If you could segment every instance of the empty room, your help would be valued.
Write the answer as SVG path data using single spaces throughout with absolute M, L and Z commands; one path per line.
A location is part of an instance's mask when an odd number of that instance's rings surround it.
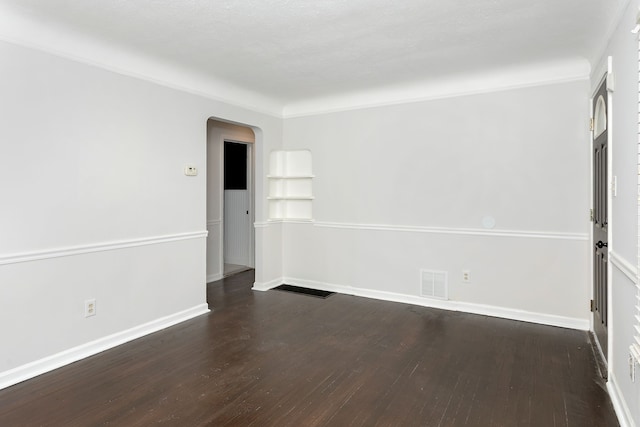
M 0 0 L 0 426 L 170 425 L 195 426 L 640 426 L 639 180 L 640 162 L 640 0 L 316 1 L 161 1 Z

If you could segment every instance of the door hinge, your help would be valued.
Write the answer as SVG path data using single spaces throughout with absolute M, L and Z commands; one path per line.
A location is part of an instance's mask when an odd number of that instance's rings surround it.
M 590 131 L 592 131 L 593 133 L 594 127 L 594 119 L 592 118 L 590 118 L 590 126 L 589 124 Z
M 590 301 L 590 311 L 593 312 L 594 312 L 594 301 L 592 298 Z
M 594 210 L 592 209 L 590 209 L 590 221 L 593 222 L 594 222 Z

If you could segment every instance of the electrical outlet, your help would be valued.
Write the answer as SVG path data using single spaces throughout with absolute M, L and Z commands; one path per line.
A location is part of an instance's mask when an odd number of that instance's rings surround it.
M 84 307 L 84 313 L 85 317 L 89 317 L 97 315 L 96 314 L 96 301 L 94 297 L 93 299 L 91 299 L 85 300 Z
M 471 282 L 470 270 L 463 270 L 462 273 L 462 280 L 467 283 Z

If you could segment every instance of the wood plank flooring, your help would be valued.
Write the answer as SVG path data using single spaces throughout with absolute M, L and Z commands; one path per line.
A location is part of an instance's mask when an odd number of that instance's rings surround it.
M 597 369 L 588 336 L 584 332 L 335 294 L 327 299 L 276 291 L 251 292 L 252 270 L 208 285 L 208 299 L 213 312 L 0 391 L 0 426 L 280 426 L 577 426 L 618 426 L 616 416 Z

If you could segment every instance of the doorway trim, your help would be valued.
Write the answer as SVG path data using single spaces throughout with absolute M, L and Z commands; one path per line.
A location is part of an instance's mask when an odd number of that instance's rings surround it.
M 205 222 L 209 233 L 205 250 L 205 271 L 206 283 L 222 279 L 224 275 L 224 141 L 235 142 L 247 144 L 251 157 L 248 167 L 251 177 L 250 183 L 251 187 L 250 201 L 251 211 L 251 225 L 250 239 L 251 245 L 250 256 L 252 267 L 258 271 L 256 249 L 256 232 L 254 224 L 257 206 L 256 195 L 258 191 L 256 179 L 256 166 L 261 159 L 262 153 L 261 145 L 256 144 L 262 139 L 262 134 L 259 128 L 241 123 L 223 119 L 216 116 L 209 116 L 206 121 L 206 162 L 207 178 L 205 187 L 206 215 Z M 241 127 L 253 133 L 253 138 L 246 138 L 240 137 L 226 126 Z M 218 130 L 214 136 L 214 129 Z
M 255 223 L 255 176 L 254 143 L 240 140 L 234 137 L 229 137 L 223 134 L 222 139 L 223 150 L 222 153 L 222 165 L 221 172 L 223 177 L 222 181 L 221 202 L 221 229 L 222 233 L 221 238 L 221 250 L 220 254 L 222 258 L 221 262 L 222 270 L 222 276 L 225 277 L 224 266 L 224 257 L 226 248 L 224 247 L 225 235 L 225 221 L 224 170 L 224 146 L 227 142 L 231 143 L 247 145 L 247 184 L 249 195 L 249 246 L 248 250 L 249 256 L 249 261 L 247 267 L 255 268 L 255 228 L 253 224 Z M 249 129 L 249 127 L 243 126 Z

